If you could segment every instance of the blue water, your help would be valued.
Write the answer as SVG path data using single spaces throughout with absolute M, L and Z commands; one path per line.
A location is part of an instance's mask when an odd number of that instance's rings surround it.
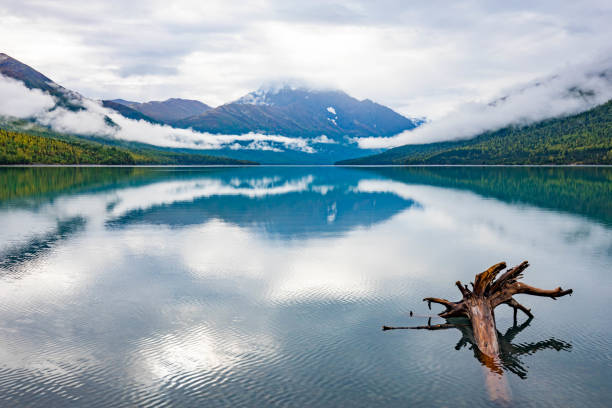
M 460 299 L 454 281 L 470 282 L 475 274 L 502 260 L 512 265 L 529 260 L 524 282 L 543 288 L 573 288 L 575 294 L 555 300 L 522 295 L 516 297 L 536 315 L 530 322 L 520 315 L 514 327 L 511 309 L 503 305 L 495 311 L 504 351 L 503 381 L 507 391 L 503 406 L 600 407 L 612 405 L 612 330 L 609 299 L 612 292 L 612 168 L 498 168 L 465 167 L 435 168 L 246 167 L 242 168 L 0 168 L 0 406 L 124 406 L 282 406 L 295 407 L 492 406 L 493 396 L 486 379 L 491 375 L 476 357 L 466 329 L 381 331 L 381 325 L 424 325 L 432 314 L 432 324 L 444 322 L 421 299 L 430 296 Z

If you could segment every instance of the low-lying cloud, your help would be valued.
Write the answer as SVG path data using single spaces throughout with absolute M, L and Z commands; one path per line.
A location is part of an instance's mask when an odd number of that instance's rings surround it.
M 30 90 L 24 86 L 22 82 L 0 75 L 0 115 L 19 117 L 28 117 L 49 109 L 55 105 L 55 101 L 50 95 L 38 90 Z
M 383 138 L 370 137 L 357 139 L 358 146 L 365 149 L 388 148 L 411 144 L 421 144 L 464 139 L 468 139 L 487 131 L 500 129 L 510 125 L 524 125 L 549 118 L 564 116 L 579 113 L 612 99 L 612 60 L 608 59 L 586 65 L 569 67 L 553 76 L 509 89 L 497 99 L 490 103 L 476 102 L 464 104 L 449 114 L 437 120 L 427 123 L 412 131 L 405 131 L 393 137 Z
M 149 144 L 163 147 L 214 150 L 226 148 L 233 149 L 262 150 L 282 152 L 287 149 L 310 153 L 317 152 L 311 144 L 327 143 L 327 138 L 317 138 L 312 140 L 276 135 L 270 135 L 251 132 L 239 135 L 227 134 L 214 134 L 185 129 L 174 128 L 166 125 L 152 124 L 143 120 L 135 120 L 129 119 L 110 109 L 103 107 L 99 102 L 84 98 L 77 102 L 85 109 L 74 111 L 56 105 L 54 97 L 37 89 L 28 89 L 22 82 L 0 76 L 0 93 L 3 97 L 0 101 L 0 116 L 23 118 L 33 118 L 40 124 L 49 127 L 57 132 L 104 137 Z

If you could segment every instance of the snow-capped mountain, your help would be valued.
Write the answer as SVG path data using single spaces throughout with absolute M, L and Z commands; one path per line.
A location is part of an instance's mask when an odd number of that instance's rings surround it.
M 174 125 L 214 133 L 259 132 L 280 134 L 288 136 L 311 137 L 319 137 L 323 135 L 337 142 L 342 142 L 348 138 L 370 136 L 390 136 L 417 126 L 420 122 L 405 117 L 384 106 L 367 99 L 360 101 L 339 90 L 315 90 L 302 87 L 287 86 L 272 88 L 262 88 L 246 95 L 232 103 L 226 104 L 198 115 L 175 122 Z
M 0 54 L 0 74 L 22 82 L 29 88 L 41 90 L 53 96 L 55 107 L 50 108 L 49 113 L 59 107 L 74 111 L 86 111 L 93 114 L 91 122 L 82 118 L 76 121 L 81 127 L 70 121 L 70 132 L 80 136 L 114 134 L 121 126 L 111 118 L 112 114 L 103 108 L 110 109 L 127 118 L 159 125 L 170 125 L 163 128 L 154 128 L 160 132 L 172 132 L 172 128 L 191 128 L 204 133 L 201 137 L 206 138 L 213 134 L 220 134 L 236 138 L 236 142 L 225 147 L 206 150 L 196 149 L 196 153 L 222 154 L 228 157 L 251 160 L 263 163 L 301 164 L 332 163 L 338 160 L 360 156 L 364 153 L 353 139 L 359 137 L 391 136 L 419 125 L 421 121 L 407 118 L 384 106 L 367 99 L 359 100 L 342 91 L 285 85 L 261 88 L 244 96 L 238 100 L 213 109 L 199 101 L 172 98 L 161 102 L 154 101 L 142 103 L 120 99 L 95 101 L 59 85 L 38 71 L 4 54 Z M 61 109 L 41 122 L 46 126 L 55 126 L 63 132 L 66 127 L 51 120 L 62 121 L 64 116 Z M 267 142 L 252 142 L 253 138 L 246 137 L 239 140 L 238 135 L 256 134 Z M 137 126 L 126 121 L 125 126 Z M 296 143 L 287 143 L 294 138 Z M 114 143 L 111 137 L 107 142 Z M 138 138 L 139 142 L 148 143 Z

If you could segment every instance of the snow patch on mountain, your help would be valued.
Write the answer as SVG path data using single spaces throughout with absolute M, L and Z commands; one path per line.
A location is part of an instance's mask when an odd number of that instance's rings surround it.
M 261 85 L 256 91 L 251 92 L 235 101 L 234 103 L 242 104 L 265 105 L 275 105 L 273 97 L 284 91 L 297 91 L 297 90 L 315 93 L 335 90 L 333 88 L 324 86 L 316 85 L 303 80 L 295 79 L 291 79 L 285 80 L 270 81 Z M 329 107 L 333 110 L 328 112 L 335 114 L 334 107 Z M 309 100 L 309 95 L 305 95 L 304 98 Z
M 335 108 L 330 106 L 326 108 L 327 111 L 332 114 L 335 115 L 337 114 L 335 109 L 333 109 Z
M 251 92 L 235 101 L 235 103 L 241 104 L 264 105 L 273 105 L 268 99 L 268 92 L 261 89 L 257 89 L 259 90 Z

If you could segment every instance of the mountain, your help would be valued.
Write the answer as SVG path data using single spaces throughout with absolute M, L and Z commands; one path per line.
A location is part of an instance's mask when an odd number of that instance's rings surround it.
M 256 164 L 252 161 L 235 159 L 224 157 L 215 157 L 219 150 L 207 155 L 200 151 L 179 152 L 150 145 L 124 143 L 119 140 L 93 137 L 89 136 L 62 134 L 37 125 L 33 120 L 16 120 L 0 116 L 0 164 L 220 164 L 227 165 Z M 75 111 L 86 110 L 86 97 L 59 85 L 49 78 L 25 64 L 5 54 L 0 53 L 0 74 L 7 77 L 23 82 L 27 88 L 41 90 L 53 96 L 57 106 Z M 134 109 L 114 101 L 104 101 L 103 105 L 130 119 L 143 120 L 153 123 L 162 123 Z M 105 122 L 111 126 L 117 126 L 108 116 L 104 116 Z
M 115 103 L 124 105 L 129 107 L 132 104 L 138 104 L 139 102 L 125 100 L 123 99 L 115 99 L 111 100 L 108 100 L 108 102 L 113 102 Z
M 164 101 L 153 101 L 142 103 L 128 101 L 121 99 L 117 99 L 103 102 L 117 103 L 126 106 L 160 122 L 169 123 L 190 117 L 199 115 L 213 108 L 197 100 L 192 100 L 176 98 L 171 98 Z
M 106 100 L 102 101 L 103 106 L 113 110 L 127 118 L 137 120 L 144 120 L 151 123 L 164 123 L 168 120 L 177 120 L 185 117 L 199 114 L 210 108 L 202 102 L 178 99 L 172 99 L 162 102 L 139 103 L 119 99 L 115 100 Z M 73 110 L 79 110 L 84 109 L 82 102 L 84 97 L 78 93 L 63 87 L 46 76 L 27 65 L 3 53 L 0 53 L 0 74 L 21 81 L 30 89 L 38 89 L 48 93 L 55 97 L 58 105 Z
M 363 156 L 363 152 L 352 138 L 367 136 L 391 136 L 402 131 L 418 126 L 421 122 L 407 118 L 382 105 L 367 100 L 359 100 L 337 90 L 320 90 L 285 85 L 272 88 L 261 88 L 244 96 L 238 100 L 213 109 L 207 105 L 198 101 L 174 98 L 163 101 L 154 101 L 142 103 L 121 99 L 100 101 L 103 106 L 114 111 L 127 118 L 217 134 L 236 135 L 259 133 L 284 137 L 264 140 L 246 137 L 235 140 L 231 137 L 224 148 L 215 150 L 183 149 L 178 148 L 173 151 L 188 154 L 224 155 L 229 158 L 275 164 L 330 164 L 340 160 Z M 2 53 L 0 60 L 0 74 L 22 81 L 29 87 L 40 89 L 55 96 L 58 105 L 72 110 L 85 110 L 90 105 L 90 100 L 57 84 L 36 70 Z M 103 121 L 110 127 L 119 129 L 119 125 L 106 114 Z M 107 139 L 98 142 L 116 144 L 117 140 Z M 93 135 L 89 134 L 86 138 L 95 139 Z
M 606 103 L 579 114 L 566 117 L 549 119 L 525 126 L 510 126 L 496 131 L 486 132 L 471 139 L 427 144 L 400 146 L 375 155 L 342 161 L 336 163 L 342 165 L 407 165 L 430 164 L 499 164 L 507 165 L 522 164 L 612 164 L 612 100 Z
M 52 80 L 41 73 L 13 58 L 4 53 L 0 53 L 0 74 L 7 77 L 23 82 L 26 87 L 30 89 L 39 89 L 50 94 L 56 98 L 58 105 L 62 106 L 69 109 L 76 110 L 83 109 L 80 103 L 82 96 L 76 92 L 67 89 L 59 85 Z
M 237 134 L 253 132 L 299 137 L 314 138 L 324 135 L 337 142 L 347 142 L 347 138 L 367 136 L 390 136 L 419 125 L 419 121 L 409 119 L 384 106 L 366 99 L 361 101 L 337 90 L 316 90 L 305 88 L 297 88 L 286 85 L 278 88 L 261 89 L 248 94 L 234 102 L 223 105 L 195 116 L 173 122 L 174 126 L 212 133 Z
M 142 120 L 146 121 L 150 123 L 159 124 L 163 123 L 146 115 L 124 104 L 109 100 L 103 100 L 102 105 L 107 108 L 111 109 L 119 113 L 123 116 L 130 119 L 137 120 Z

